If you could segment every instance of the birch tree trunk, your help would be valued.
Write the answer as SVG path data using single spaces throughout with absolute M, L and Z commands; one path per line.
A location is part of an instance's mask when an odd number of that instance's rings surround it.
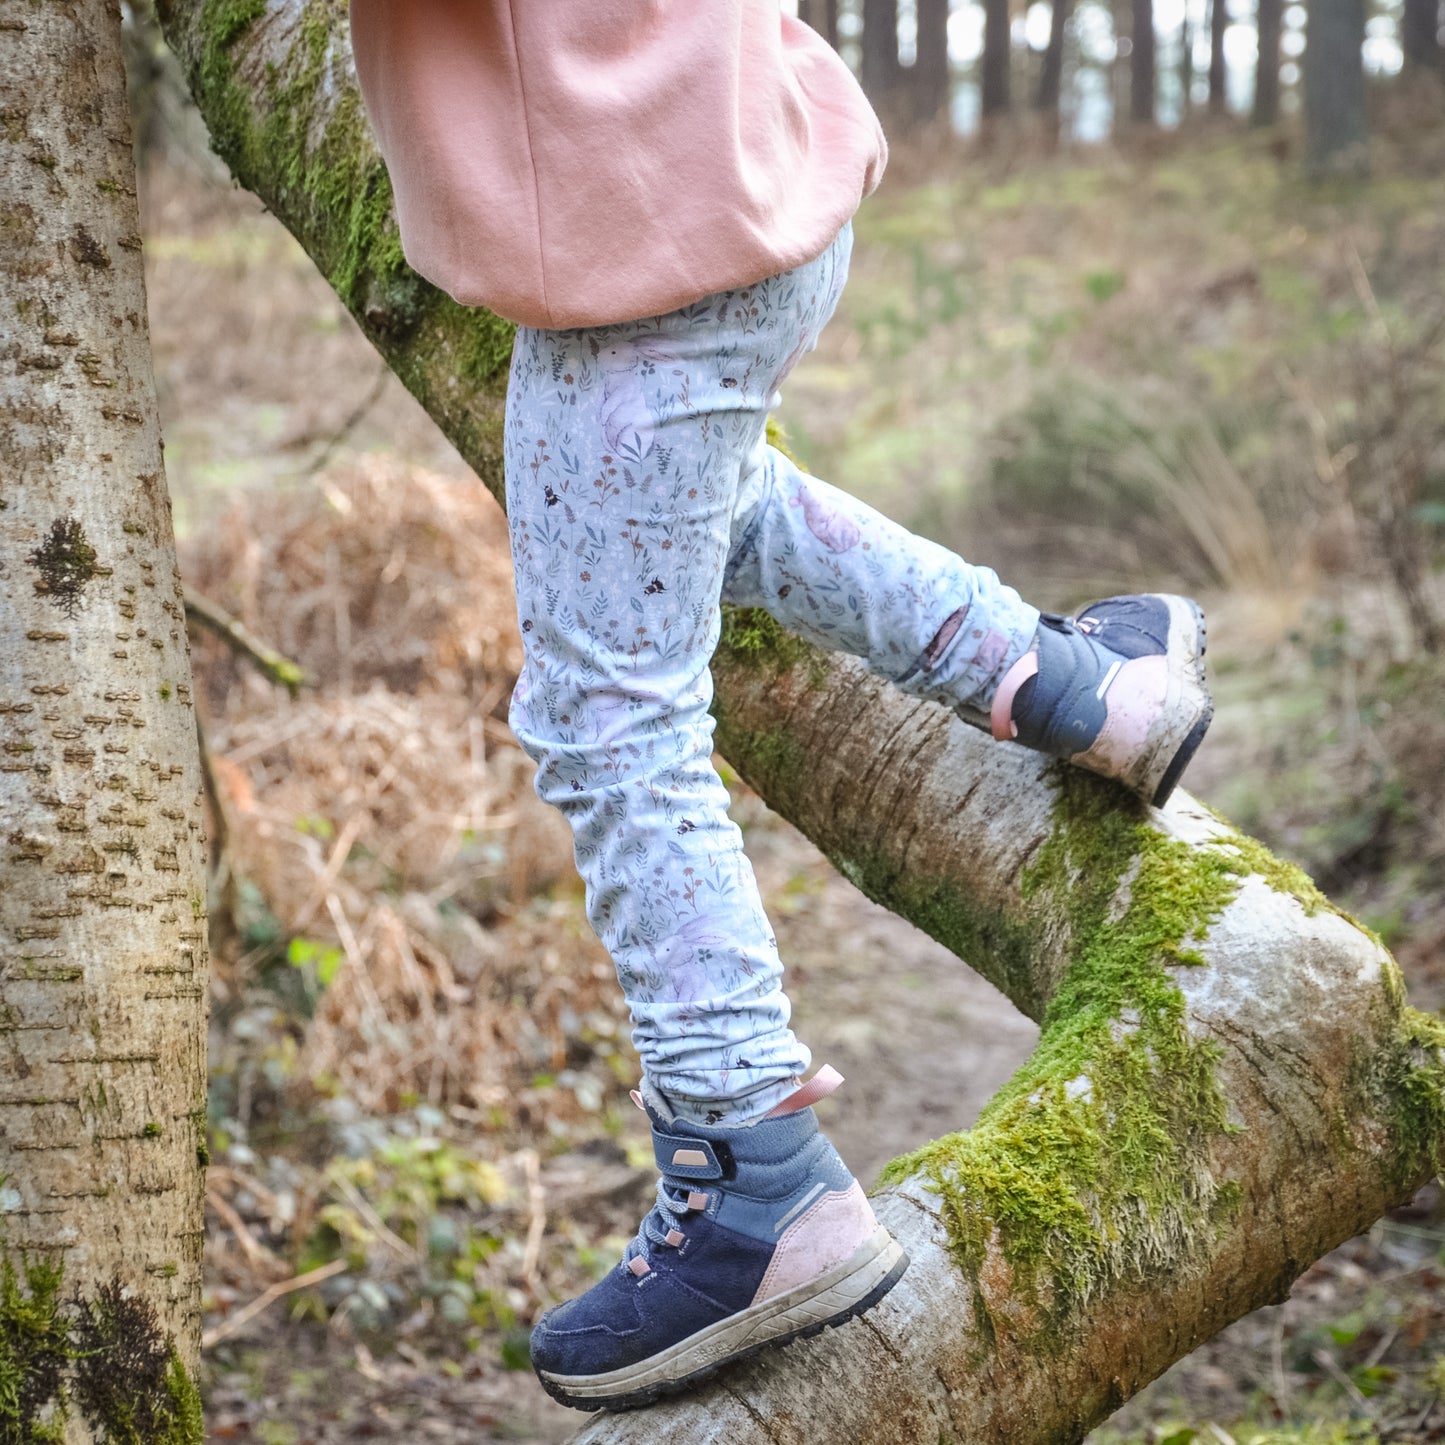
M 0 1196 L 0 1438 L 25 1442 L 59 1423 L 69 1399 L 68 1439 L 200 1440 L 200 1402 L 188 1375 L 198 1356 L 205 1104 L 204 1019 L 207 954 L 199 764 L 186 633 L 163 468 L 149 341 L 118 7 L 110 0 L 72 0 L 64 5 L 0 0 L 0 630 Z
M 1330 907 L 1305 878 L 1180 794 L 1168 813 L 1153 813 L 1096 780 L 986 739 L 934 705 L 908 700 L 852 661 L 818 653 L 758 614 L 729 614 L 714 665 L 720 749 L 771 805 L 803 829 L 860 888 L 945 943 L 1044 1026 L 1038 1050 L 970 1132 L 929 1143 L 891 1166 L 877 1208 L 911 1253 L 914 1265 L 886 1302 L 862 1320 L 722 1379 L 703 1395 L 589 1426 L 588 1441 L 836 1442 L 1006 1441 L 1013 1445 L 1076 1440 L 1167 1365 L 1247 1310 L 1280 1299 L 1307 1264 L 1415 1190 L 1445 1144 L 1445 1028 L 1405 1007 L 1397 971 L 1377 941 Z M 311 251 L 370 337 L 495 493 L 502 489 L 498 442 L 507 328 L 484 313 L 464 312 L 405 270 L 397 245 L 385 175 L 361 121 L 340 4 L 322 0 L 162 0 L 163 17 L 221 153 Z

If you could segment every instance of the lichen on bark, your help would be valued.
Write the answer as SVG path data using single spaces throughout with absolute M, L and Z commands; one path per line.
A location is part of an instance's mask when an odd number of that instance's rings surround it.
M 1174 969 L 1205 966 L 1199 945 L 1251 875 L 1296 899 L 1308 915 L 1330 905 L 1303 873 L 1232 830 L 1203 845 L 1169 837 L 1111 787 L 1079 773 L 1061 773 L 1051 835 L 1021 879 L 1025 909 L 1067 919 L 1069 964 L 1048 1007 L 1035 1053 L 983 1112 L 974 1130 L 941 1138 L 893 1162 L 882 1174 L 886 1184 L 917 1176 L 939 1198 L 957 1261 L 976 1284 L 992 1247 L 1011 1269 L 1011 1286 L 1040 1307 L 1033 1320 L 1053 1328 L 1109 1286 L 1178 1265 L 1228 1217 L 1241 1195 L 1238 1183 L 1219 1177 L 1212 1156 L 1214 1142 L 1233 1128 L 1216 1074 L 1219 1046 L 1192 1034 Z
M 0 1262 L 0 1440 L 6 1445 L 57 1445 L 66 1438 L 66 1423 L 73 1410 L 86 1422 L 92 1438 L 108 1445 L 197 1445 L 205 1437 L 200 1393 L 177 1351 L 173 1338 L 163 1331 L 153 1305 L 127 1290 L 117 1276 L 90 1295 L 63 1298 L 64 1270 L 60 1254 L 37 1259 L 21 1255 L 19 1268 L 7 1254 Z

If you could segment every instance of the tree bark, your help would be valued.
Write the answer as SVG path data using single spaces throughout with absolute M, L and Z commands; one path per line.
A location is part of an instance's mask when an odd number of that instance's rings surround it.
M 164 474 L 148 330 L 118 6 L 106 0 L 50 5 L 0 0 L 0 276 L 0 661 L 0 1034 L 6 1050 L 0 1124 L 0 1269 L 50 1320 L 43 1349 L 0 1308 L 0 1437 L 26 1441 L 69 1409 L 68 1441 L 125 1437 L 117 1412 L 127 1413 L 140 1439 L 200 1440 L 199 1400 L 188 1374 L 198 1360 L 206 1101 L 204 1045 L 207 944 L 201 785 L 188 647 Z
M 1258 45 L 1256 80 L 1251 120 L 1255 127 L 1268 127 L 1277 123 L 1279 116 L 1280 84 L 1280 53 L 1283 10 L 1283 0 L 1257 0 L 1256 22 Z
M 1192 108 L 1192 91 L 1194 76 L 1193 49 L 1194 39 L 1189 6 L 1186 0 L 1181 12 L 1179 35 L 1179 58 L 1178 75 L 1180 90 L 1180 117 L 1183 121 L 1190 115 Z
M 1364 0 L 1311 0 L 1308 13 L 1303 75 L 1307 167 L 1313 175 L 1358 175 L 1368 170 L 1368 138 L 1364 96 L 1363 47 L 1365 32 Z
M 1224 48 L 1224 41 L 1230 18 L 1227 0 L 1210 0 L 1210 56 L 1208 76 L 1208 106 L 1210 114 L 1223 115 L 1227 108 L 1227 81 Z
M 1445 67 L 1445 51 L 1440 42 L 1441 17 L 1440 12 L 1440 0 L 1404 0 L 1401 28 L 1401 40 L 1406 65 L 1414 68 L 1437 71 Z
M 838 0 L 801 0 L 798 16 L 826 38 L 831 46 L 836 49 L 838 45 Z
M 948 24 L 950 13 L 950 0 L 917 0 L 917 33 L 916 56 L 909 82 L 911 115 L 915 126 L 926 127 L 948 115 L 951 95 L 948 43 Z
M 1044 1026 L 1038 1051 L 969 1133 L 938 1140 L 892 1166 L 877 1208 L 914 1257 L 904 1281 L 868 1318 L 722 1379 L 702 1395 L 590 1426 L 590 1441 L 654 1441 L 678 1433 L 713 1442 L 1010 1440 L 1011 1445 L 1078 1440 L 1130 1394 L 1225 1323 L 1282 1294 L 1312 1260 L 1414 1191 L 1445 1144 L 1445 1028 L 1405 1008 L 1395 967 L 1375 940 L 1329 907 L 1303 878 L 1181 795 L 1166 813 L 1150 812 L 1094 779 L 985 738 L 938 707 L 908 699 L 851 660 L 820 654 L 756 613 L 729 613 L 714 665 L 719 746 L 741 773 L 867 893 L 939 938 Z M 163 17 L 224 155 L 319 260 L 369 335 L 497 493 L 500 368 L 458 374 L 458 357 L 495 354 L 498 322 L 451 307 L 400 265 L 381 166 L 358 118 L 345 35 L 330 0 L 271 0 L 243 25 L 222 0 L 166 0 Z M 337 174 L 348 196 L 370 197 L 381 215 L 335 205 Z
M 1062 78 L 1066 30 L 1073 8 L 1073 0 L 1052 0 L 1050 32 L 1042 63 L 1035 107 L 1042 119 L 1050 142 L 1057 142 L 1060 130 Z
M 1135 127 L 1152 127 L 1156 121 L 1156 38 L 1152 0 L 1132 0 L 1130 118 Z
M 985 22 L 981 63 L 981 114 L 986 121 L 1001 118 L 1008 113 L 1010 106 L 1011 35 L 1009 0 L 983 0 Z
M 901 106 L 902 70 L 899 58 L 897 29 L 898 23 L 897 0 L 862 0 L 862 21 L 860 81 L 865 92 L 876 109 L 886 117 L 895 117 Z

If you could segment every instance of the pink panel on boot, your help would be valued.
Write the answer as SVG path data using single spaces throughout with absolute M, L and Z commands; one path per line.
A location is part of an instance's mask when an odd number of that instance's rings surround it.
M 1072 759 L 1076 764 L 1111 777 L 1124 776 L 1137 765 L 1151 729 L 1165 707 L 1169 672 L 1167 656 L 1151 655 L 1130 660 L 1120 667 L 1105 695 L 1107 719 L 1090 748 Z
M 872 1237 L 878 1226 L 869 1202 L 856 1180 L 846 1191 L 828 1192 L 787 1227 L 753 1299 L 753 1306 L 819 1277 L 844 1261 Z
M 1017 692 L 1028 679 L 1036 675 L 1038 670 L 1038 652 L 1029 652 L 1020 658 L 1008 671 L 995 692 L 990 711 L 991 730 L 994 739 L 999 741 L 1012 740 L 1017 734 L 1017 727 L 1012 718 L 1012 705 Z

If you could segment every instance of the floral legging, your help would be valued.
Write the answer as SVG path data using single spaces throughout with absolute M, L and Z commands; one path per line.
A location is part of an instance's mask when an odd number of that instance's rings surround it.
M 538 768 L 536 790 L 570 821 L 591 923 L 616 963 L 646 1075 L 682 1115 L 703 1122 L 743 1122 L 761 1115 L 791 1091 L 811 1058 L 791 1029 L 778 951 L 720 779 L 713 766 L 710 659 L 719 638 L 721 601 L 765 608 L 786 627 L 821 646 L 854 654 L 906 690 L 964 710 L 985 710 L 1000 677 L 1031 644 L 1039 616 L 987 568 L 974 567 L 800 470 L 765 441 L 765 422 L 782 380 L 815 341 L 834 308 L 846 274 L 852 231 L 846 227 L 823 256 L 794 270 L 648 320 L 570 331 L 518 330 L 506 404 L 507 499 L 525 663 L 511 706 L 511 726 Z

